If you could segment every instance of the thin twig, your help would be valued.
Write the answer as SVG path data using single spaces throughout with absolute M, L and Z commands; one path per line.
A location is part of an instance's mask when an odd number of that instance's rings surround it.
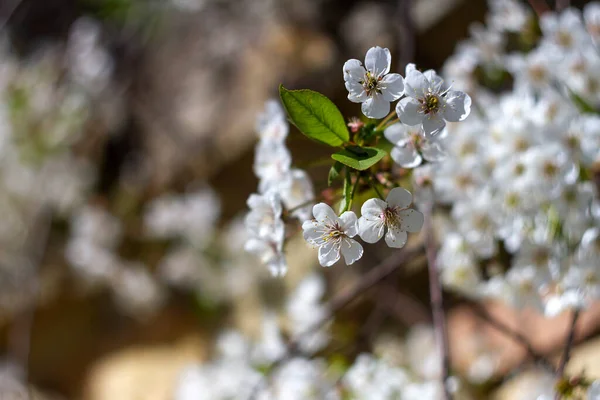
M 14 324 L 10 329 L 8 338 L 11 357 L 18 365 L 23 375 L 23 380 L 27 382 L 29 369 L 29 361 L 31 345 L 31 337 L 38 298 L 39 290 L 39 277 L 41 266 L 46 250 L 49 237 L 52 220 L 52 212 L 46 208 L 42 208 L 30 230 L 30 234 L 27 239 L 24 250 L 27 254 L 32 276 L 30 282 L 30 302 L 22 313 L 16 317 Z
M 425 247 L 427 258 L 429 277 L 429 281 L 430 299 L 432 308 L 433 322 L 436 339 L 436 343 L 441 357 L 441 382 L 443 386 L 446 400 L 452 400 L 453 397 L 448 386 L 448 380 L 450 372 L 450 360 L 448 334 L 443 306 L 443 297 L 441 284 L 436 263 L 437 253 L 435 240 L 433 236 L 432 213 L 432 203 L 427 208 L 425 215 Z
M 22 2 L 22 0 L 14 0 L 8 7 L 8 9 L 5 15 L 4 15 L 0 21 L 0 32 L 4 29 L 18 8 Z
M 542 16 L 545 13 L 551 11 L 551 10 L 547 3 L 543 0 L 528 0 L 529 4 L 536 14 L 537 14 L 538 18 Z
M 569 7 L 570 5 L 570 0 L 556 0 L 556 2 L 555 7 L 556 11 L 561 11 Z
M 400 69 L 404 70 L 406 66 L 414 60 L 415 46 L 415 28 L 412 16 L 412 0 L 399 0 L 398 7 L 398 15 L 400 23 L 398 24 L 398 28 L 400 31 Z
M 254 387 L 248 399 L 251 400 L 255 399 L 264 383 L 264 380 L 269 378 L 270 374 L 283 364 L 294 356 L 302 353 L 298 346 L 302 339 L 318 330 L 331 321 L 337 312 L 342 309 L 355 300 L 368 290 L 395 272 L 407 261 L 415 257 L 421 252 L 422 248 L 418 247 L 395 252 L 378 265 L 367 272 L 363 276 L 356 284 L 341 292 L 326 304 L 325 308 L 327 312 L 322 318 L 310 327 L 293 338 L 287 343 L 285 355 L 275 361 L 269 366 L 267 375 Z
M 561 360 L 556 372 L 556 376 L 557 380 L 562 379 L 567 365 L 570 359 L 572 349 L 575 337 L 576 329 L 576 325 L 580 314 L 580 310 L 576 309 L 573 310 L 568 332 Z M 561 398 L 561 394 L 557 392 L 555 400 L 559 400 Z
M 478 303 L 472 303 L 472 311 L 480 318 L 486 322 L 491 326 L 525 348 L 529 356 L 532 360 L 551 372 L 555 372 L 555 365 L 535 349 L 529 340 L 522 334 L 512 329 L 512 328 L 500 321 L 490 314 L 488 310 Z

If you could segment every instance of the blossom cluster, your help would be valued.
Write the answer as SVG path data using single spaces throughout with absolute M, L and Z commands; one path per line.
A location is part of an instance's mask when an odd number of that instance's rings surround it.
M 245 247 L 247 251 L 256 255 L 269 269 L 274 276 L 283 276 L 287 270 L 287 262 L 283 253 L 283 247 L 286 237 L 285 223 L 283 217 L 283 211 L 291 218 L 303 220 L 307 218 L 310 212 L 311 202 L 314 198 L 314 192 L 312 182 L 307 173 L 300 169 L 291 167 L 291 154 L 285 144 L 289 131 L 289 125 L 286 119 L 285 114 L 278 102 L 272 100 L 267 102 L 265 112 L 258 117 L 256 128 L 260 138 L 255 151 L 254 172 L 259 180 L 258 193 L 250 196 L 247 203 L 250 210 L 245 221 L 248 238 Z
M 600 255 L 599 206 L 597 187 L 594 180 L 600 158 L 600 118 L 595 111 L 600 104 L 598 85 L 600 58 L 597 48 L 599 3 L 589 3 L 582 12 L 571 8 L 558 13 L 548 12 L 540 18 L 541 37 L 524 52 L 510 48 L 510 38 L 517 34 L 524 38 L 534 17 L 527 7 L 514 0 L 490 1 L 492 13 L 487 26 L 474 26 L 471 39 L 461 43 L 444 68 L 447 78 L 469 89 L 477 112 L 461 124 L 447 126 L 444 135 L 448 158 L 435 169 L 424 166 L 414 171 L 415 185 L 421 184 L 424 176 L 439 202 L 451 207 L 447 228 L 440 238 L 442 245 L 438 260 L 444 284 L 470 297 L 499 299 L 517 307 L 534 307 L 550 317 L 565 309 L 584 308 L 600 297 L 600 271 L 596 261 Z M 512 76 L 512 89 L 501 91 L 497 86 Z M 492 84 L 500 76 L 498 84 Z
M 312 274 L 305 277 L 291 294 L 287 302 L 285 317 L 288 321 L 293 337 L 300 339 L 299 346 L 302 355 L 294 355 L 272 371 L 267 368 L 286 356 L 288 350 L 277 322 L 277 315 L 268 311 L 263 318 L 261 335 L 256 340 L 240 331 L 226 330 L 219 335 L 216 342 L 216 353 L 211 361 L 198 365 L 190 365 L 181 372 L 175 392 L 175 400 L 230 399 L 329 399 L 334 400 L 343 398 L 384 400 L 402 395 L 405 399 L 438 398 L 441 394 L 439 356 L 432 345 L 435 337 L 430 326 L 418 325 L 411 329 L 404 343 L 397 339 L 383 336 L 376 341 L 374 354 L 362 353 L 353 362 L 343 366 L 342 370 L 330 368 L 326 359 L 309 356 L 324 347 L 330 338 L 326 330 L 309 331 L 313 322 L 306 324 L 306 317 L 312 313 L 325 314 L 326 310 L 320 300 L 325 291 L 325 281 L 318 275 Z M 460 383 L 452 377 L 457 398 L 465 398 L 460 393 Z M 268 377 L 264 375 L 265 370 L 271 372 Z

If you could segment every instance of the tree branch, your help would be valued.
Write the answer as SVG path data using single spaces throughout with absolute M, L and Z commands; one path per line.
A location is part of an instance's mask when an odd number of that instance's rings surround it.
M 563 10 L 569 7 L 570 5 L 570 0 L 556 0 L 555 7 L 556 11 L 558 12 Z
M 433 322 L 436 340 L 441 360 L 441 380 L 444 390 L 444 395 L 446 400 L 452 400 L 453 396 L 448 386 L 448 380 L 450 372 L 450 364 L 449 343 L 445 316 L 443 306 L 443 298 L 442 289 L 436 262 L 437 254 L 436 245 L 433 233 L 432 216 L 432 211 L 433 205 L 429 203 L 425 215 L 425 247 L 427 258 L 429 277 L 429 281 L 430 299 L 432 308 Z
M 263 383 L 277 368 L 296 355 L 302 354 L 298 346 L 302 338 L 313 333 L 321 328 L 325 325 L 334 317 L 337 312 L 345 307 L 371 288 L 399 269 L 405 262 L 418 255 L 422 249 L 420 245 L 416 247 L 395 252 L 375 267 L 370 270 L 361 278 L 359 282 L 338 294 L 331 300 L 325 306 L 328 311 L 325 316 L 306 330 L 290 340 L 287 345 L 285 355 L 275 361 L 269 366 L 267 375 L 255 387 L 247 400 L 252 400 L 256 398 Z
M 542 16 L 545 13 L 551 11 L 551 10 L 547 3 L 543 0 L 528 0 L 529 4 L 536 14 L 537 14 L 538 18 Z
M 493 316 L 479 303 L 473 303 L 471 306 L 474 313 L 480 318 L 486 322 L 491 326 L 525 348 L 530 358 L 535 362 L 539 364 L 549 371 L 555 371 L 555 365 L 543 355 L 534 349 L 534 348 L 527 338 L 522 334 L 514 330 L 510 327 L 497 319 Z
M 556 377 L 558 381 L 563 377 L 565 369 L 570 359 L 571 351 L 574 341 L 576 330 L 576 325 L 580 314 L 580 310 L 577 309 L 573 310 L 568 332 L 561 360 L 556 372 Z M 557 392 L 555 399 L 558 400 L 561 398 L 561 394 Z

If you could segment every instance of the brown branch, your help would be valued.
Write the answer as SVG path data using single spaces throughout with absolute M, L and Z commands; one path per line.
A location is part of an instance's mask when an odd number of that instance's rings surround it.
M 535 362 L 542 366 L 549 371 L 554 372 L 555 368 L 554 364 L 543 355 L 536 350 L 528 339 L 522 334 L 514 330 L 510 327 L 497 319 L 489 313 L 487 309 L 478 303 L 473 303 L 471 306 L 474 313 L 480 318 L 486 322 L 491 326 L 525 348 L 530 358 Z
M 400 63 L 400 69 L 403 71 L 408 64 L 413 61 L 415 50 L 415 28 L 412 16 L 412 0 L 398 0 L 398 19 L 400 22 L 398 25 L 400 40 L 400 55 L 399 59 Z
M 576 330 L 576 325 L 580 314 L 580 310 L 575 309 L 577 310 L 573 310 L 568 332 L 561 360 L 556 372 L 556 376 L 557 380 L 562 379 L 567 365 L 570 359 L 571 354 L 571 350 L 574 342 Z M 555 400 L 559 400 L 561 398 L 561 394 L 557 392 Z
M 550 12 L 551 10 L 547 3 L 543 0 L 528 0 L 529 4 L 536 14 L 537 14 L 538 18 L 542 16 L 545 12 Z
M 436 245 L 433 232 L 432 217 L 432 203 L 427 208 L 425 215 L 425 247 L 427 258 L 429 277 L 430 300 L 432 308 L 433 323 L 436 341 L 441 359 L 441 380 L 444 390 L 444 396 L 446 400 L 452 400 L 453 397 L 448 385 L 448 380 L 450 372 L 450 360 L 448 335 L 445 316 L 443 306 L 443 296 L 441 284 L 436 262 L 437 254 Z
M 555 8 L 557 12 L 561 11 L 569 7 L 570 5 L 570 0 L 556 0 Z
M 395 272 L 407 261 L 416 256 L 421 252 L 422 248 L 418 245 L 417 247 L 395 252 L 375 267 L 371 269 L 363 275 L 359 282 L 340 293 L 327 303 L 325 307 L 328 311 L 320 320 L 288 342 L 285 355 L 275 361 L 269 366 L 267 375 L 256 385 L 249 396 L 248 400 L 252 400 L 256 398 L 263 383 L 276 369 L 294 356 L 302 353 L 298 346 L 300 342 L 304 337 L 313 333 L 321 328 L 333 319 L 336 313 L 355 300 L 368 290 Z
M 24 381 L 27 380 L 29 368 L 29 361 L 31 346 L 31 337 L 39 292 L 39 276 L 42 262 L 45 255 L 49 237 L 53 215 L 51 210 L 43 206 L 36 217 L 34 223 L 29 232 L 25 245 L 24 250 L 28 256 L 27 261 L 30 265 L 31 277 L 29 287 L 23 290 L 29 290 L 30 302 L 26 307 L 21 314 L 16 317 L 13 325 L 10 329 L 8 335 L 8 345 L 11 358 L 16 362 L 22 373 Z

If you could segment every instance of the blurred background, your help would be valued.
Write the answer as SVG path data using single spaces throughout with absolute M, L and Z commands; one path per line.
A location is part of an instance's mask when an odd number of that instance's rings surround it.
M 360 107 L 347 101 L 340 67 L 350 58 L 362 59 L 367 49 L 376 45 L 389 48 L 393 56 L 392 70 L 403 73 L 406 63 L 415 62 L 421 69 L 440 68 L 460 40 L 468 38 L 470 24 L 483 21 L 488 8 L 485 0 L 399 0 L 377 1 L 331 0 L 1 0 L 0 5 L 0 345 L 0 398 L 81 399 L 172 399 L 178 375 L 184 365 L 205 360 L 212 351 L 215 334 L 227 325 L 251 332 L 258 331 L 260 304 L 278 304 L 303 273 L 317 264 L 313 253 L 307 255 L 301 239 L 288 247 L 290 270 L 285 279 L 270 278 L 268 271 L 243 252 L 243 216 L 248 195 L 256 191 L 257 180 L 252 172 L 256 117 L 268 99 L 276 97 L 279 83 L 289 88 L 310 88 L 328 95 L 346 115 L 359 115 Z M 389 280 L 406 292 L 409 302 L 390 323 L 403 329 L 429 320 L 427 275 L 422 258 L 406 273 Z M 461 350 L 460 343 L 474 343 L 481 326 L 459 300 L 449 297 L 450 325 L 457 366 L 474 358 L 474 345 Z M 546 320 L 533 314 L 517 320 L 511 310 L 493 309 L 508 322 L 527 325 L 526 332 L 549 352 L 562 343 L 567 319 Z M 376 250 L 350 271 L 342 267 L 323 270 L 332 294 L 384 257 Z M 314 144 L 292 129 L 288 142 L 296 166 L 307 167 L 318 153 L 327 156 L 327 149 Z M 338 338 L 352 337 L 376 300 L 368 299 L 341 313 Z M 496 346 L 508 349 L 501 369 L 509 370 L 524 361 L 524 351 L 508 339 L 488 333 Z M 590 336 L 599 328 L 598 309 L 585 315 L 585 336 Z M 308 168 L 316 188 L 322 188 L 329 165 Z M 353 354 L 371 345 L 357 342 Z

